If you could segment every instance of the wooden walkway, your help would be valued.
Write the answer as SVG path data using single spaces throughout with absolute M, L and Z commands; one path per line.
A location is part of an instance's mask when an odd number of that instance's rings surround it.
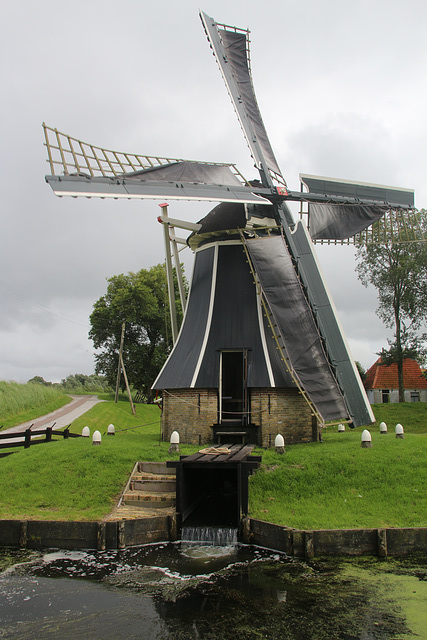
M 234 466 L 238 464 L 253 465 L 255 469 L 261 461 L 261 456 L 254 456 L 250 455 L 255 445 L 233 444 L 221 445 L 217 447 L 211 447 L 205 450 L 206 451 L 227 447 L 229 451 L 228 453 L 216 452 L 211 453 L 197 452 L 188 456 L 180 456 L 180 462 L 168 461 L 167 465 L 173 467 L 182 464 L 186 465 L 191 464 L 192 466 L 201 465 L 221 465 Z

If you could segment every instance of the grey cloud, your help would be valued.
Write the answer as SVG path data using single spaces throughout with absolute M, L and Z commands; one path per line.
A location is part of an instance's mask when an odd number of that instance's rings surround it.
M 255 176 L 253 164 L 201 26 L 195 0 L 152 4 L 126 0 L 119 5 L 111 0 L 75 1 L 72 8 L 51 0 L 34 3 L 18 0 L 3 7 L 0 41 L 3 97 L 0 107 L 0 212 L 1 226 L 0 279 L 53 312 L 45 313 L 0 286 L 0 378 L 24 380 L 36 375 L 56 380 L 78 371 L 89 373 L 93 370 L 93 351 L 84 328 L 53 316 L 54 312 L 86 323 L 94 301 L 105 292 L 107 277 L 163 262 L 163 241 L 156 202 L 116 202 L 55 198 L 43 179 L 47 168 L 41 125 L 42 121 L 80 139 L 112 149 L 201 160 L 236 162 L 247 178 Z M 379 0 L 368 5 L 370 16 L 341 1 L 290 3 L 273 0 L 263 12 L 256 0 L 216 1 L 214 8 L 205 7 L 217 20 L 252 29 L 252 64 L 256 91 L 276 155 L 291 186 L 298 189 L 298 171 L 415 187 L 419 206 L 427 203 L 425 148 L 427 138 L 424 113 L 426 100 L 424 30 L 427 6 L 417 1 Z M 375 298 L 355 280 L 353 256 L 343 257 L 332 247 L 320 259 L 356 358 L 369 365 L 368 356 L 380 341 L 382 326 L 375 324 Z M 171 205 L 171 214 L 197 221 L 215 204 L 175 203 Z M 191 271 L 191 255 L 184 257 L 188 276 Z

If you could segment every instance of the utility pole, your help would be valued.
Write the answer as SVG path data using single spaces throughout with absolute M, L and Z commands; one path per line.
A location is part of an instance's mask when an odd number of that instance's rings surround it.
M 119 352 L 119 357 L 117 377 L 116 385 L 115 402 L 116 404 L 118 401 L 118 397 L 120 383 L 121 371 L 122 369 L 123 371 L 124 378 L 133 415 L 135 415 L 135 410 L 131 395 L 130 389 L 126 372 L 123 359 L 124 331 L 125 333 L 125 321 L 122 324 L 121 338 Z
M 119 402 L 118 401 L 118 398 L 120 382 L 121 372 L 122 354 L 124 341 L 125 323 L 124 321 L 122 324 L 121 338 L 120 343 L 119 353 L 118 366 L 116 383 L 115 398 L 115 403 Z

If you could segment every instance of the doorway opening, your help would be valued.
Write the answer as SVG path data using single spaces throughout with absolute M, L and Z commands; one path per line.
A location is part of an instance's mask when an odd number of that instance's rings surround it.
M 247 350 L 242 350 L 238 351 L 221 351 L 220 379 L 220 423 L 236 423 L 244 425 L 249 423 L 248 408 L 247 369 Z

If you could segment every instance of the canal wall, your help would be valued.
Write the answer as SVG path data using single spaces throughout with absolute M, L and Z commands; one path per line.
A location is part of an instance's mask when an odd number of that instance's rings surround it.
M 298 530 L 258 520 L 248 519 L 249 523 L 244 523 L 242 541 L 248 543 L 284 552 L 288 555 L 303 558 L 312 558 L 316 556 L 343 555 L 355 556 L 366 555 L 375 555 L 380 557 L 409 555 L 415 553 L 427 553 L 427 527 L 401 528 L 310 530 Z
M 298 530 L 254 519 L 244 518 L 239 538 L 242 542 L 280 551 L 297 558 L 312 558 L 316 556 L 345 555 L 351 556 L 372 555 L 380 557 L 409 555 L 416 553 L 427 553 L 427 527 L 401 528 L 310 530 Z M 147 518 L 96 522 L 30 521 L 6 520 L 0 521 L 0 546 L 33 549 L 59 548 L 72 550 L 85 549 L 117 549 L 159 542 L 179 540 L 179 533 L 176 516 L 162 515 Z
M 0 521 L 0 546 L 6 546 L 33 549 L 59 548 L 68 550 L 89 549 L 103 550 L 108 549 L 123 549 L 128 547 L 177 539 L 176 520 L 174 516 L 159 516 L 147 518 L 111 521 L 89 522 L 39 521 L 31 520 L 27 521 L 7 520 Z

